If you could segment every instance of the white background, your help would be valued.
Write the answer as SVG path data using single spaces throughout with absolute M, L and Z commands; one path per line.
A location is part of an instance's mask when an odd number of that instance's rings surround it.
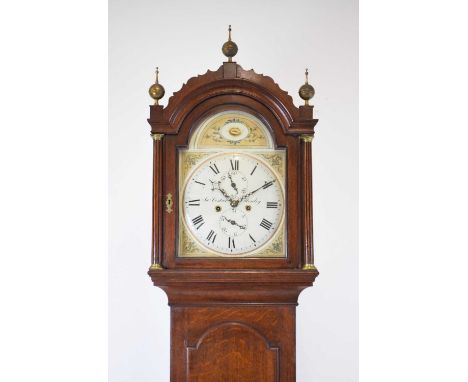
M 388 381 L 466 381 L 467 331 L 466 277 L 467 261 L 467 135 L 466 90 L 468 86 L 466 42 L 466 7 L 463 1 L 430 2 L 401 0 L 390 2 L 361 0 L 360 5 L 360 172 L 359 277 L 360 283 L 359 380 L 363 382 Z M 106 3 L 93 0 L 76 2 L 50 1 L 11 2 L 0 12 L 0 30 L 2 38 L 0 138 L 0 295 L 1 299 L 0 352 L 2 381 L 106 381 L 107 372 L 107 171 L 107 116 Z M 174 67 L 176 60 L 194 59 L 174 51 L 174 58 L 158 51 L 157 38 L 165 40 L 156 13 L 150 14 L 151 30 L 142 24 L 135 27 L 154 48 L 152 57 L 144 58 L 142 78 L 126 81 L 141 100 L 127 96 L 127 103 L 149 104 L 145 91 L 154 63 L 164 67 L 166 91 L 173 92 L 183 80 L 203 70 L 220 56 L 210 47 L 220 43 L 214 29 L 224 30 L 225 20 L 220 20 L 194 49 L 207 46 L 213 56 L 203 56 L 203 65 Z M 235 27 L 241 21 L 229 20 L 234 26 L 234 39 L 240 44 L 239 63 L 274 76 L 292 94 L 300 82 L 295 76 L 305 66 L 296 58 L 289 63 L 297 68 L 276 67 L 281 54 L 272 53 L 268 65 L 258 65 L 262 43 L 252 48 L 255 37 L 272 33 L 265 29 L 252 33 Z M 141 232 L 141 245 L 127 250 L 136 262 L 127 272 L 138 274 L 138 285 L 127 284 L 129 292 L 119 297 L 124 298 L 140 287 L 147 290 L 140 297 L 150 302 L 131 314 L 146 325 L 153 325 L 165 299 L 142 275 L 146 266 L 148 232 Z M 315 167 L 332 163 L 319 146 L 339 140 L 341 134 L 325 140 L 330 119 L 338 118 L 338 109 L 324 114 L 326 86 L 321 83 L 327 77 L 316 64 L 333 65 L 333 54 L 327 60 L 315 55 L 309 62 L 312 83 L 317 87 L 316 110 L 320 119 L 314 144 Z M 140 343 L 128 349 L 139 353 L 122 357 L 120 370 L 131 370 L 134 359 L 145 358 L 137 374 L 122 374 L 126 381 L 140 380 L 155 363 L 163 362 L 167 368 L 167 353 L 146 353 L 145 343 L 155 347 L 168 341 L 167 334 L 153 327 L 146 335 L 155 341 Z M 315 286 L 301 297 L 300 314 L 319 303 L 320 289 L 333 288 L 331 278 L 340 262 L 326 265 L 330 254 L 319 255 L 321 244 L 317 237 L 317 262 L 322 272 Z M 315 362 L 308 352 L 315 352 L 313 336 L 309 349 L 298 349 L 301 370 L 313 373 L 309 381 L 331 378 L 354 362 L 335 363 L 320 376 L 310 365 Z M 293 41 L 310 38 L 314 50 L 327 35 L 313 28 L 319 21 L 306 12 L 320 3 L 312 1 L 289 17 L 307 22 L 309 30 Z M 142 109 L 129 135 L 144 150 L 149 150 L 144 123 L 148 111 Z M 276 35 L 272 48 L 287 52 L 293 40 Z M 337 339 L 327 342 L 323 351 L 333 358 Z M 176 21 L 181 12 L 173 8 L 172 31 L 184 26 Z M 346 321 L 339 316 L 321 331 L 334 333 L 335 323 Z M 328 1 L 329 12 L 342 10 L 342 4 Z M 155 372 L 152 381 L 165 381 L 164 369 Z M 134 17 L 140 3 L 133 1 L 127 17 Z M 227 9 L 235 13 L 239 3 L 223 8 L 219 2 L 219 15 Z M 307 324 L 308 331 L 317 323 L 319 310 Z M 315 174 L 316 199 L 320 197 L 319 174 Z M 135 343 L 130 334 L 122 334 L 121 342 Z M 326 212 L 316 212 L 315 219 L 331 219 Z M 141 60 L 128 52 L 120 60 Z M 353 370 L 341 380 L 356 381 Z M 117 245 L 111 241 L 109 258 L 114 256 Z M 142 157 L 131 146 L 125 153 Z M 270 2 L 261 10 L 275 12 Z M 111 192 L 115 197 L 118 185 L 111 183 Z M 124 233 L 134 239 L 136 229 Z M 263 21 L 259 15 L 251 29 Z M 338 32 L 342 24 L 331 22 Z M 304 321 L 298 331 L 306 332 Z M 125 284 L 126 272 L 119 272 Z M 116 358 L 111 354 L 110 370 Z M 122 160 L 122 169 L 129 161 Z
M 146 90 L 153 83 L 155 66 L 159 66 L 161 84 L 165 85 L 166 95 L 160 103 L 166 106 L 168 97 L 190 78 L 218 68 L 226 58 L 221 54 L 221 46 L 227 39 L 227 24 L 232 24 L 232 38 L 240 48 L 235 60 L 242 66 L 270 76 L 292 95 L 297 105 L 303 104 L 297 93 L 305 79 L 304 72 L 308 66 L 310 83 L 316 88 L 315 115 L 319 119 L 313 144 L 316 259 L 316 265 L 321 273 L 315 285 L 302 293 L 297 312 L 297 382 L 321 381 L 326 382 L 358 381 L 358 307 L 357 242 L 358 120 L 358 10 L 356 1 L 299 1 L 288 4 L 278 1 L 269 2 L 267 12 L 263 2 L 238 1 L 234 7 L 230 1 L 186 2 L 177 6 L 167 1 L 125 1 L 111 0 L 110 5 L 110 129 L 110 194 L 110 311 L 110 326 L 109 369 L 111 382 L 139 381 L 150 382 L 158 374 L 158 381 L 169 381 L 169 310 L 165 293 L 153 286 L 146 274 L 150 261 L 152 145 L 147 122 L 150 100 Z

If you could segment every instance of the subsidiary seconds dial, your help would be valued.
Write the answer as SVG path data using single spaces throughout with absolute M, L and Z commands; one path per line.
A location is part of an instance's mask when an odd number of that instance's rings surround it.
M 235 153 L 227 153 L 213 156 L 198 165 L 190 175 L 186 182 L 182 201 L 185 223 L 195 240 L 205 248 L 212 252 L 225 256 L 247 255 L 256 253 L 270 241 L 281 224 L 284 207 L 284 199 L 281 181 L 270 167 L 258 157 L 249 154 Z

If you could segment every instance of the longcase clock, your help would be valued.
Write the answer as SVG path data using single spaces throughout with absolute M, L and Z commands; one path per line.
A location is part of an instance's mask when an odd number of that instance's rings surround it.
M 164 96 L 164 89 L 157 77 L 149 92 L 156 102 L 150 108 L 151 135 L 153 139 L 153 218 L 151 266 L 148 273 L 154 284 L 166 291 L 171 309 L 171 382 L 295 382 L 295 312 L 300 291 L 313 284 L 318 272 L 314 265 L 312 213 L 312 139 L 317 119 L 313 119 L 313 106 L 308 104 L 314 93 L 313 87 L 306 82 L 298 91 L 306 104 L 296 108 L 290 96 L 269 77 L 246 70 L 232 60 L 239 48 L 232 40 L 229 27 L 229 39 L 221 49 L 228 59 L 219 69 L 191 79 L 169 99 L 166 108 L 157 102 Z

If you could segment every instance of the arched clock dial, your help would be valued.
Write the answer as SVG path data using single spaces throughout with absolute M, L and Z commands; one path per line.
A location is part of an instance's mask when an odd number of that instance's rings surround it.
M 185 223 L 191 234 L 199 244 L 210 251 L 223 256 L 234 256 L 255 254 L 271 240 L 282 223 L 284 207 L 284 195 L 281 181 L 270 166 L 254 155 L 239 153 L 227 153 L 212 156 L 197 166 L 187 179 L 184 190 L 182 204 Z

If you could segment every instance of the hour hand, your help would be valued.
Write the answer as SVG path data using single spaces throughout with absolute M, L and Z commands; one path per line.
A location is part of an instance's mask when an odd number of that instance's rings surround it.
M 219 190 L 223 195 L 229 202 L 231 207 L 236 208 L 240 202 L 241 199 L 236 198 L 236 199 L 232 197 L 228 194 L 226 192 L 224 189 L 220 188 L 220 182 L 215 182 L 210 180 L 210 181 L 212 184 L 212 190 Z
M 236 192 L 238 195 L 238 190 L 236 184 L 232 179 L 231 173 L 230 175 L 228 172 L 228 176 L 231 182 L 231 186 Z
M 226 193 L 224 189 L 220 188 L 220 182 L 215 182 L 210 180 L 210 181 L 212 184 L 212 190 L 217 190 L 221 192 L 225 198 L 227 198 L 230 203 L 232 204 L 232 198 Z

